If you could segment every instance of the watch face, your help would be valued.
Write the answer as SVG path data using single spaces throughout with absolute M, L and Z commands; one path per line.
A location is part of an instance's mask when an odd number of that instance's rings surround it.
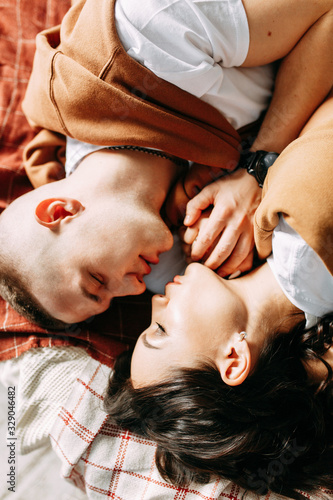
M 263 153 L 259 158 L 255 168 L 256 172 L 256 176 L 255 176 L 258 182 L 261 188 L 263 184 L 267 174 L 268 169 L 275 161 L 278 156 L 278 154 L 273 152 L 269 152 L 267 153 L 261 152 Z
M 274 152 L 268 152 L 261 150 L 259 150 L 253 153 L 248 153 L 241 159 L 240 164 L 241 168 L 246 168 L 248 173 L 254 177 L 257 181 L 261 188 L 266 177 L 268 168 L 274 163 L 276 159 L 279 155 Z
M 275 161 L 279 155 L 276 153 L 272 152 L 268 152 L 263 158 L 264 163 L 267 169 L 271 166 L 272 166 Z

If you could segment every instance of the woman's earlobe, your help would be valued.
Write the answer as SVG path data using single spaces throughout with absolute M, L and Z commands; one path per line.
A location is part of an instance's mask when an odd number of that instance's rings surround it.
M 220 352 L 216 363 L 221 375 L 222 380 L 229 386 L 237 386 L 244 382 L 249 374 L 251 367 L 251 356 L 248 344 L 244 339 L 240 340 L 239 336 L 233 338 L 233 340 L 223 349 Z
M 78 216 L 84 209 L 84 208 L 80 201 L 70 198 L 50 198 L 42 201 L 38 204 L 35 210 L 35 217 L 38 223 L 50 229 L 54 229 L 58 227 L 62 221 L 68 218 L 72 218 Z

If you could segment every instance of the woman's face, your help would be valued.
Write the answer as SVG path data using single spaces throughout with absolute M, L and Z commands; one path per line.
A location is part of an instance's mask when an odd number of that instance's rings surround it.
M 133 352 L 131 368 L 131 376 L 134 387 L 142 386 L 163 380 L 177 367 L 197 367 L 201 362 L 208 361 L 215 363 L 222 350 L 230 350 L 229 339 L 239 332 L 245 329 L 248 315 L 244 302 L 239 296 L 231 281 L 225 280 L 208 268 L 200 264 L 195 263 L 188 266 L 184 276 L 176 276 L 173 282 L 166 285 L 165 295 L 155 295 L 152 300 L 152 316 L 151 325 L 140 336 Z

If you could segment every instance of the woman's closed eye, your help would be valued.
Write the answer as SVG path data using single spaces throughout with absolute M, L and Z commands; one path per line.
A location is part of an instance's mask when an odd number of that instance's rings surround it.
M 156 332 L 155 330 L 156 335 L 162 336 L 167 335 L 165 328 L 160 324 L 161 323 L 156 322 L 157 327 Z
M 141 337 L 143 343 L 145 347 L 152 349 L 160 349 L 161 347 L 161 342 L 162 338 L 168 335 L 165 329 L 160 323 L 156 322 L 155 322 L 150 326 L 154 326 L 154 329 L 150 329 L 143 333 Z

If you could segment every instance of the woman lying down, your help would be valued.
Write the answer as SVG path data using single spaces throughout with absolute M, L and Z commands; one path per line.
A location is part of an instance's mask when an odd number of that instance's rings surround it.
M 333 303 L 333 198 L 331 192 L 333 184 L 333 103 L 331 98 L 316 113 L 299 138 L 286 149 L 270 169 L 264 186 L 263 199 L 256 213 L 255 228 L 258 253 L 262 258 L 270 253 L 273 229 L 273 253 L 264 264 L 247 274 L 232 280 L 225 280 L 204 265 L 193 263 L 188 266 L 184 275 L 175 277 L 165 288 L 165 294 L 153 296 L 151 325 L 139 338 L 133 352 L 127 353 L 117 361 L 114 376 L 110 381 L 105 400 L 105 408 L 119 425 L 157 441 L 156 463 L 162 476 L 176 485 L 183 486 L 193 481 L 206 482 L 216 476 L 233 480 L 241 486 L 261 495 L 270 490 L 294 499 L 307 499 L 300 491 L 316 493 L 320 488 L 333 489 L 332 367 Z

